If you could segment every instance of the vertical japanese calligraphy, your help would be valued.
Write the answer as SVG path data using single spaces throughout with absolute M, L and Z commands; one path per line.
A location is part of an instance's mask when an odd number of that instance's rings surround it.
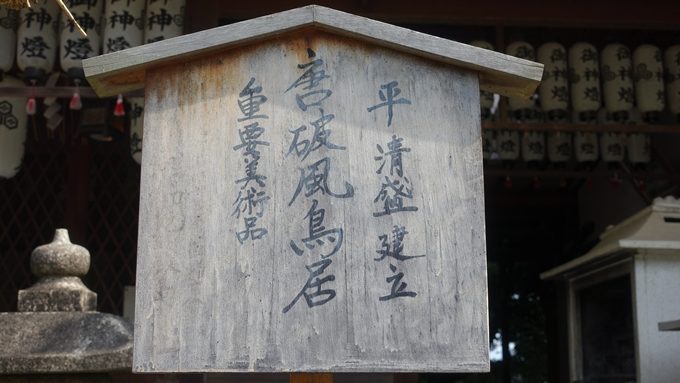
M 404 155 L 411 152 L 411 148 L 405 146 L 403 138 L 393 134 L 390 141 L 384 147 L 380 144 L 376 145 L 377 152 L 373 159 L 379 164 L 375 174 L 381 175 L 381 187 L 373 201 L 380 206 L 378 210 L 372 213 L 374 219 L 399 213 L 414 213 L 419 210 L 413 203 L 413 187 L 404 169 Z M 404 254 L 404 242 L 408 232 L 405 226 L 398 224 L 392 226 L 391 232 L 377 236 L 380 244 L 376 252 L 379 256 L 373 260 L 379 262 L 387 260 L 390 274 L 385 279 L 386 283 L 390 285 L 390 292 L 378 297 L 378 301 L 387 301 L 397 298 L 414 298 L 418 293 L 408 288 L 404 272 L 400 271 L 399 263 L 426 256 L 424 255 L 410 255 Z M 394 104 L 411 104 L 411 101 L 403 98 L 394 100 L 400 93 L 397 81 L 392 81 L 380 87 L 379 96 L 383 103 L 367 108 L 369 113 L 380 107 L 388 107 L 388 128 L 392 123 L 393 115 L 392 108 Z
M 387 143 L 387 151 L 380 144 L 376 145 L 379 154 L 374 157 L 376 161 L 381 162 L 379 167 L 375 173 L 383 175 L 382 185 L 373 202 L 381 204 L 381 210 L 373 213 L 373 217 L 378 217 L 391 214 L 397 212 L 418 211 L 417 207 L 407 205 L 412 202 L 409 202 L 405 205 L 404 199 L 409 200 L 413 200 L 413 189 L 410 180 L 403 172 L 402 154 L 410 152 L 411 149 L 403 146 L 403 139 L 393 135 L 391 141 Z M 389 159 L 389 174 L 383 172 L 385 165 Z
M 311 115 L 309 125 L 303 124 L 289 131 L 293 136 L 286 156 L 296 156 L 304 165 L 298 168 L 299 174 L 299 181 L 288 204 L 291 207 L 302 194 L 308 199 L 319 194 L 335 198 L 353 198 L 355 188 L 345 180 L 343 190 L 331 190 L 330 183 L 332 159 L 326 153 L 331 150 L 346 150 L 345 146 L 331 142 L 331 123 L 336 115 L 325 111 L 323 104 L 334 92 L 323 84 L 330 77 L 326 72 L 324 61 L 309 47 L 307 53 L 310 61 L 297 66 L 303 73 L 283 93 L 295 90 L 295 102 L 300 110 Z M 288 313 L 303 296 L 309 308 L 323 305 L 336 297 L 336 291 L 331 285 L 336 276 L 328 269 L 332 263 L 331 257 L 339 251 L 343 244 L 344 234 L 343 227 L 325 228 L 325 209 L 321 204 L 320 200 L 315 198 L 304 218 L 308 221 L 308 236 L 297 241 L 291 240 L 289 244 L 294 254 L 301 257 L 307 253 L 311 257 L 318 260 L 305 266 L 308 273 L 308 277 L 303 287 L 287 306 L 283 307 L 283 313 Z M 310 164 L 306 163 L 308 156 L 316 156 L 321 157 Z
M 402 281 L 404 274 L 402 271 L 397 273 L 398 267 L 391 262 L 396 261 L 401 262 L 416 258 L 424 257 L 426 255 L 421 255 L 411 256 L 403 254 L 404 246 L 403 242 L 408 232 L 404 226 L 399 226 L 395 225 L 390 235 L 386 234 L 378 236 L 381 242 L 380 247 L 376 252 L 381 256 L 373 260 L 377 261 L 381 261 L 388 257 L 393 259 L 389 261 L 389 268 L 391 272 L 396 274 L 391 275 L 386 278 L 386 282 L 391 284 L 390 294 L 378 297 L 380 301 L 385 301 L 401 297 L 414 297 L 418 294 L 416 292 L 407 290 L 408 284 Z
M 259 125 L 261 120 L 268 119 L 268 115 L 260 112 L 260 107 L 267 101 L 267 97 L 262 94 L 262 86 L 256 84 L 256 80 L 253 76 L 239 94 L 238 105 L 242 115 L 237 120 L 241 125 L 238 131 L 240 143 L 234 146 L 232 150 L 242 152 L 245 168 L 245 176 L 234 181 L 239 186 L 238 195 L 232 205 L 233 210 L 231 215 L 239 219 L 243 218 L 244 229 L 235 233 L 238 240 L 241 244 L 249 240 L 255 241 L 263 238 L 268 234 L 268 230 L 258 225 L 258 219 L 263 217 L 266 204 L 270 197 L 267 193 L 266 184 L 267 177 L 257 172 L 261 154 L 261 147 L 266 147 L 271 144 L 264 140 L 265 127 Z
M 393 105 L 403 104 L 410 105 L 411 101 L 402 97 L 403 98 L 395 98 L 401 94 L 401 90 L 398 86 L 398 81 L 392 81 L 382 85 L 378 93 L 379 97 L 382 102 L 373 106 L 367 108 L 367 112 L 372 112 L 377 109 L 384 107 L 387 107 L 387 111 L 388 117 L 387 126 L 390 127 L 392 123 L 393 115 Z
M 487 290 L 484 227 L 482 145 L 479 112 L 479 74 L 429 59 L 310 26 L 280 32 L 227 49 L 200 50 L 186 62 L 173 62 L 145 72 L 144 145 L 155 149 L 144 153 L 140 209 L 138 309 L 145 320 L 135 335 L 136 366 L 143 371 L 263 372 L 310 371 L 482 371 L 488 368 Z M 327 13 L 317 12 L 320 21 Z

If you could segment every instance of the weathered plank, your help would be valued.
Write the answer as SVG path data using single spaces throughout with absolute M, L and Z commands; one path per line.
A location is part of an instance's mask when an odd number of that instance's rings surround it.
M 141 372 L 201 371 L 216 372 L 323 371 L 488 371 L 488 347 L 485 241 L 478 79 L 475 75 L 436 62 L 317 31 L 309 31 L 178 65 L 150 70 L 147 81 L 140 209 L 134 369 Z M 252 158 L 243 156 L 246 121 L 240 121 L 249 93 L 243 91 L 251 80 L 250 89 L 262 86 L 256 95 L 268 97 L 258 110 L 259 137 L 257 174 L 268 177 L 260 189 L 269 197 L 256 224 L 269 232 L 260 239 L 240 242 L 236 234 L 244 230 L 244 219 L 234 212 L 245 190 L 238 182 Z M 403 205 L 418 209 L 374 217 L 385 208 L 380 189 L 397 174 L 388 152 L 399 148 L 402 144 L 401 181 L 406 187 Z M 330 259 L 317 278 L 334 277 L 308 293 L 333 290 L 335 295 L 324 304 L 310 305 L 304 296 L 295 301 L 314 269 L 309 266 Z M 323 235 L 323 243 L 302 241 L 310 235 L 310 210 L 325 230 L 343 229 L 343 235 Z M 301 181 L 316 163 L 317 175 L 327 175 L 325 186 Z M 383 300 L 402 281 L 414 296 Z M 387 107 L 369 108 L 392 97 L 409 101 L 394 104 L 390 127 Z M 304 139 L 315 148 L 304 160 L 295 151 L 305 152 Z M 387 245 L 396 253 L 376 262 Z M 392 232 L 401 226 L 409 232 L 397 239 Z M 339 242 L 337 253 L 321 259 L 318 252 L 329 254 Z M 313 141 L 314 124 L 324 126 Z M 296 131 L 304 124 L 297 144 L 293 145 Z M 314 105 L 303 112 L 299 101 Z M 422 257 L 402 260 L 396 254 Z M 387 278 L 404 273 L 396 283 Z M 395 80 L 397 90 L 384 87 Z M 351 189 L 352 198 L 339 198 Z M 293 244 L 303 252 L 296 256 Z
M 499 53 L 436 37 L 362 17 L 323 7 L 312 5 L 254 19 L 112 53 L 84 60 L 83 67 L 89 82 L 100 96 L 108 96 L 143 88 L 146 72 L 151 68 L 180 62 L 200 56 L 226 50 L 283 35 L 293 30 L 315 28 L 326 30 L 380 46 L 439 61 L 478 73 L 481 88 L 498 94 L 528 97 L 533 94 L 542 76 L 542 64 L 520 59 Z

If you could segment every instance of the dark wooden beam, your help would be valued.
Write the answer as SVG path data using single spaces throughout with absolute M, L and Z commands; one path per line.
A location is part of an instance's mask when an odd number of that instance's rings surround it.
M 395 24 L 420 24 L 508 26 L 520 26 L 584 28 L 618 28 L 679 30 L 677 16 L 680 12 L 680 3 L 660 0 L 632 3 L 609 0 L 596 1 L 576 0 L 566 2 L 538 1 L 517 2 L 498 0 L 475 2 L 456 0 L 422 0 L 416 3 L 409 0 L 318 0 L 313 3 Z M 220 19 L 235 21 L 247 19 L 310 4 L 310 1 L 290 0 L 262 0 L 255 2 L 226 3 L 218 0 L 193 0 L 187 10 L 186 27 L 188 31 L 197 31 L 217 26 Z

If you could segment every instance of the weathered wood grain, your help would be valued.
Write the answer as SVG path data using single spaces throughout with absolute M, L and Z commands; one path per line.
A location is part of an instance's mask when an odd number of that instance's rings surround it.
M 204 55 L 226 50 L 283 35 L 293 30 L 315 28 L 326 30 L 380 46 L 439 61 L 478 73 L 481 87 L 486 90 L 505 95 L 528 97 L 533 94 L 542 76 L 543 64 L 520 59 L 499 53 L 436 37 L 362 17 L 323 7 L 312 5 L 229 25 L 91 58 L 83 61 L 83 68 L 90 84 L 100 96 L 109 96 L 142 88 L 147 70 L 160 66 L 181 62 Z
M 147 76 L 136 300 L 134 370 L 141 372 L 204 371 L 211 372 L 248 371 L 348 372 L 489 371 L 482 158 L 477 75 L 439 63 L 318 31 L 305 31 L 283 38 L 181 64 L 150 70 Z M 239 144 L 239 94 L 252 77 L 268 99 L 259 110 L 269 118 L 258 120 L 264 130 L 258 172 L 267 176 L 266 189 L 270 198 L 258 223 L 269 230 L 262 240 L 240 244 L 234 233 L 243 229 L 243 220 L 232 216 L 239 189 L 235 182 L 244 175 L 244 157 L 233 147 Z M 336 297 L 323 305 L 310 308 L 302 298 L 287 313 L 282 311 L 303 287 L 309 274 L 305 267 L 319 259 L 309 252 L 296 256 L 289 243 L 309 236 L 307 214 L 314 198 L 325 211 L 324 228 L 344 228 L 344 242 L 323 275 L 333 275 Z M 300 88 L 286 91 L 306 70 L 297 66 L 310 62 L 308 47 L 314 50 L 328 77 L 320 82 L 319 89 L 331 89 L 333 94 L 322 102 L 323 110 L 336 116 L 325 128 L 330 142 L 346 150 L 320 148 L 303 161 L 289 151 L 295 128 L 309 126 L 301 138 L 311 139 L 311 122 L 319 118 L 318 107 L 302 112 L 295 101 Z M 413 203 L 419 211 L 395 213 L 377 218 L 371 214 L 381 208 L 375 200 L 390 164 L 378 175 L 377 144 L 385 150 L 393 135 L 404 139 L 403 168 L 413 187 Z M 303 193 L 289 206 L 303 171 L 325 156 L 331 160 L 328 182 L 330 192 L 344 193 L 348 181 L 354 188 L 354 197 L 342 199 L 318 192 L 307 198 Z M 395 225 L 403 225 L 409 232 L 403 239 L 403 254 L 426 256 L 399 262 L 390 258 L 378 262 L 381 235 L 390 233 Z M 412 103 L 394 105 L 392 126 L 388 127 L 386 107 L 368 113 L 367 108 L 380 103 L 380 86 L 396 80 L 402 96 Z M 390 292 L 390 262 L 398 267 L 415 296 L 379 301 Z

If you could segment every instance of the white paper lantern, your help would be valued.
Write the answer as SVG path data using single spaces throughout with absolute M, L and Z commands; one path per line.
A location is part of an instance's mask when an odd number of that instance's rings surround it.
M 610 44 L 605 46 L 601 53 L 601 72 L 603 91 L 603 100 L 606 111 L 610 113 L 613 120 L 618 121 L 624 121 L 627 117 L 628 111 L 634 107 L 635 95 L 632 76 L 632 60 L 630 50 L 625 46 L 621 44 Z
M 571 101 L 572 103 L 572 109 L 575 113 L 575 122 L 582 121 L 594 121 L 597 117 L 597 112 L 600 108 L 601 100 L 599 62 L 597 50 L 592 44 L 581 42 L 571 46 L 568 53 L 568 58 Z
M 576 161 L 580 163 L 589 162 L 595 162 L 599 157 L 599 152 L 598 137 L 596 133 L 588 132 L 576 132 L 574 135 L 574 154 Z M 576 124 L 585 125 L 597 124 L 597 120 L 593 120 L 586 122 L 579 121 L 577 118 L 578 112 L 574 112 L 573 120 Z M 594 114 L 597 118 L 597 113 Z
M 103 40 L 103 49 L 104 53 L 108 53 L 122 50 L 128 48 L 142 45 L 144 40 L 144 12 L 146 4 L 146 0 L 106 0 L 105 8 Z
M 628 159 L 631 164 L 638 165 L 645 164 L 650 162 L 650 147 L 651 143 L 649 134 L 639 133 L 633 133 L 628 135 L 627 140 Z M 631 117 L 629 123 L 632 124 L 640 124 L 644 122 L 643 114 L 637 109 L 632 109 L 630 115 Z
M 647 134 L 637 133 L 628 135 L 627 145 L 629 162 L 636 165 L 641 164 L 646 164 L 650 162 L 650 136 Z
M 0 6 L 0 73 L 9 71 L 13 68 L 16 52 L 16 28 L 18 21 L 18 12 L 2 6 Z
M 53 70 L 58 48 L 57 31 L 59 12 L 58 4 L 53 0 L 38 0 L 29 8 L 23 8 L 20 12 L 20 22 L 17 33 L 17 63 L 19 68 L 29 78 L 40 79 L 44 78 Z
M 25 108 L 26 98 L 18 97 L 0 97 L 0 178 L 12 178 L 19 170 L 23 159 L 25 142 L 27 131 L 27 116 Z M 8 75 L 0 76 L 0 87 L 20 87 L 25 85 L 22 81 Z
M 540 46 L 537 51 L 537 61 L 544 64 L 544 75 L 538 90 L 541 107 L 545 120 L 552 122 L 566 122 L 568 116 L 569 98 L 567 54 L 564 46 L 555 42 L 548 42 Z M 547 154 L 550 161 L 556 163 L 562 163 L 570 160 L 572 150 L 571 140 L 571 134 L 564 132 L 550 132 L 547 136 Z
M 669 111 L 680 119 L 680 45 L 675 45 L 670 47 L 665 51 L 664 58 L 664 67 L 666 83 L 665 84 L 668 106 Z
M 70 77 L 79 78 L 84 78 L 82 71 L 82 60 L 94 56 L 99 55 L 101 48 L 101 20 L 103 12 L 103 6 L 104 0 L 67 0 L 67 4 L 74 18 L 87 34 L 87 37 L 82 36 L 74 24 L 70 22 L 66 16 L 62 12 L 60 26 L 60 65 L 63 71 L 67 73 Z
M 565 132 L 550 132 L 547 136 L 547 153 L 549 161 L 555 163 L 563 163 L 570 160 L 572 153 L 572 134 Z
M 526 162 L 539 162 L 544 160 L 546 148 L 545 147 L 545 133 L 538 131 L 530 131 L 522 133 L 522 146 L 521 151 L 522 159 Z
M 130 106 L 130 148 L 133 159 L 139 164 L 141 164 L 142 158 L 143 128 L 144 106 L 144 97 L 132 97 L 128 99 Z
M 497 139 L 499 159 L 505 161 L 513 161 L 518 159 L 520 154 L 520 137 L 519 132 L 515 131 L 507 130 L 498 131 L 496 138 Z
M 545 155 L 545 138 L 543 132 L 526 132 L 521 135 L 520 146 L 521 155 L 523 160 L 528 162 L 541 161 Z M 508 106 L 511 117 L 516 121 L 529 122 L 538 122 L 537 118 L 539 114 L 533 98 L 508 97 Z M 506 53 L 519 58 L 535 61 L 536 57 L 534 49 L 532 45 L 523 41 L 514 41 L 506 47 Z M 519 135 L 509 134 L 506 138 L 519 139 Z M 505 139 L 506 146 L 511 142 Z M 503 140 L 498 145 L 503 147 Z M 501 152 L 501 158 L 505 157 Z
M 665 104 L 664 81 L 662 53 L 658 47 L 648 44 L 644 44 L 636 48 L 633 53 L 633 59 L 636 101 L 638 110 L 642 113 L 644 119 L 648 121 L 654 121 L 658 119 L 658 114 L 663 111 Z
M 544 64 L 544 73 L 542 81 L 538 89 L 540 103 L 547 120 L 557 120 L 564 119 L 567 115 L 569 104 L 568 73 L 567 58 L 566 49 L 561 44 L 554 42 L 550 42 L 541 45 L 537 51 L 537 61 Z
M 532 118 L 536 113 L 535 103 L 533 98 L 509 97 L 508 100 L 508 104 L 511 114 L 515 115 L 518 118 Z M 520 58 L 535 61 L 535 52 L 533 46 L 526 42 L 522 41 L 517 41 L 508 45 L 506 49 L 506 54 Z
M 146 8 L 145 33 L 144 40 L 146 44 L 179 36 L 183 33 L 184 19 L 185 0 L 148 0 Z
M 626 133 L 610 132 L 604 132 L 600 138 L 600 148 L 603 161 L 610 163 L 621 162 L 624 160 L 626 145 Z M 598 113 L 598 123 L 603 126 L 615 124 L 617 123 L 611 112 L 604 108 L 602 108 Z
M 485 129 L 482 133 L 483 145 L 483 160 L 495 160 L 499 159 L 498 146 L 498 141 L 496 135 L 496 131 L 492 130 Z
M 598 138 L 596 133 L 584 132 L 576 132 L 574 136 L 575 157 L 578 162 L 593 162 L 597 161 L 599 155 L 598 144 Z

